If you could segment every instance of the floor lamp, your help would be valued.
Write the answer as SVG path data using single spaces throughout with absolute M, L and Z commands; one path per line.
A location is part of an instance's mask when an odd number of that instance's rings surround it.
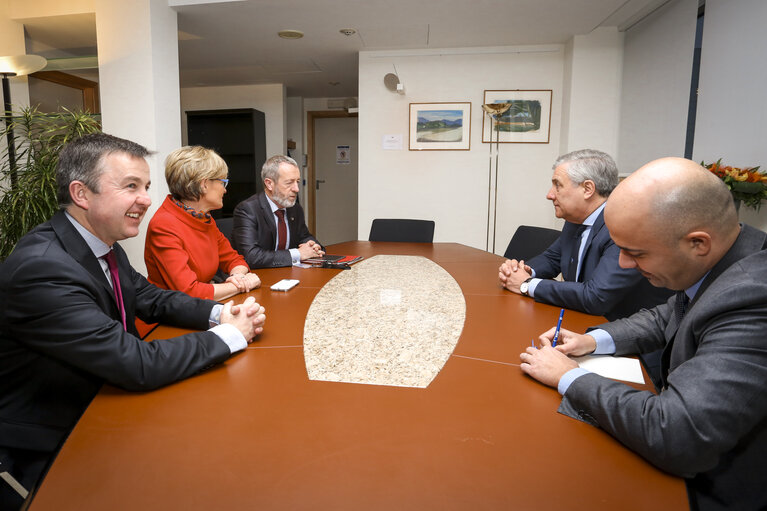
M 3 113 L 6 129 L 7 148 L 11 183 L 11 187 L 15 189 L 17 182 L 15 146 L 13 127 L 12 122 L 13 119 L 9 77 L 26 75 L 43 69 L 46 65 L 47 61 L 44 57 L 33 55 L 22 55 L 20 56 L 14 56 L 0 57 L 0 75 L 2 75 L 3 104 L 4 106 Z
M 496 210 L 497 202 L 497 185 L 499 161 L 499 138 L 500 132 L 497 128 L 497 124 L 501 115 L 508 111 L 511 105 L 510 103 L 492 103 L 490 104 L 483 104 L 482 108 L 489 117 L 490 121 L 489 165 L 488 184 L 488 202 L 486 234 L 486 251 L 490 251 L 490 243 L 489 236 L 491 209 L 491 197 L 494 188 L 493 211 L 493 233 L 492 252 L 495 253 L 496 235 L 496 224 L 497 214 Z M 496 131 L 495 154 L 495 174 L 493 182 L 493 143 L 492 139 L 493 131 Z

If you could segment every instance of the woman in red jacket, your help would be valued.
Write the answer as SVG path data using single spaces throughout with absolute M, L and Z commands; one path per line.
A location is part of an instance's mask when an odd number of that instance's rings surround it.
M 145 244 L 145 259 L 149 281 L 162 288 L 182 291 L 194 297 L 221 300 L 236 294 L 249 291 L 260 286 L 260 278 L 250 271 L 244 258 L 233 249 L 227 239 L 219 230 L 209 212 L 223 207 L 223 196 L 226 192 L 228 168 L 223 159 L 214 151 L 198 146 L 188 146 L 175 150 L 165 160 L 165 174 L 170 193 L 149 223 Z M 211 282 L 219 269 L 229 275 L 224 283 Z

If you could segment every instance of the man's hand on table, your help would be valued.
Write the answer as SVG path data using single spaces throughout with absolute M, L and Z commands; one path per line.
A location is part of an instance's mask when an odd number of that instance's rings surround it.
M 529 266 L 525 265 L 524 261 L 517 261 L 515 258 L 510 260 L 506 260 L 499 268 L 499 280 L 504 288 L 515 293 L 520 294 L 520 284 L 532 276 L 532 270 Z
M 220 324 L 228 323 L 238 328 L 245 338 L 248 343 L 252 342 L 253 338 L 262 332 L 266 317 L 264 307 L 257 303 L 253 297 L 249 297 L 241 304 L 237 305 L 233 305 L 233 301 L 227 302 L 224 306 L 220 316 Z
M 570 370 L 578 367 L 577 363 L 568 356 L 583 356 L 594 351 L 596 347 L 596 342 L 592 336 L 585 334 L 578 334 L 565 329 L 560 329 L 556 348 L 551 346 L 555 331 L 553 327 L 539 336 L 540 348 L 527 347 L 525 352 L 520 354 L 521 366 L 522 371 L 544 384 L 556 388 L 563 375 Z
M 309 258 L 318 257 L 322 257 L 325 253 L 320 245 L 312 240 L 310 240 L 305 243 L 299 245 L 298 247 L 300 258 L 302 261 Z

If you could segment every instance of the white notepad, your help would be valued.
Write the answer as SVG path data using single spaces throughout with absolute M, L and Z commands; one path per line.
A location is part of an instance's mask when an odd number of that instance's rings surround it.
M 588 355 L 580 357 L 572 357 L 578 363 L 580 367 L 587 370 L 608 378 L 632 382 L 641 384 L 645 383 L 640 363 L 638 359 L 623 357 L 617 357 L 609 355 Z

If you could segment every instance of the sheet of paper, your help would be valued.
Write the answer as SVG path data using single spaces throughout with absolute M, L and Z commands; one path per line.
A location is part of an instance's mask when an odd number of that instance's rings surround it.
M 608 378 L 615 379 L 637 383 L 645 383 L 640 363 L 638 359 L 623 357 L 616 357 L 608 355 L 588 355 L 581 357 L 574 357 L 580 367 Z
M 403 150 L 403 134 L 389 134 L 383 136 L 382 143 L 382 150 Z

